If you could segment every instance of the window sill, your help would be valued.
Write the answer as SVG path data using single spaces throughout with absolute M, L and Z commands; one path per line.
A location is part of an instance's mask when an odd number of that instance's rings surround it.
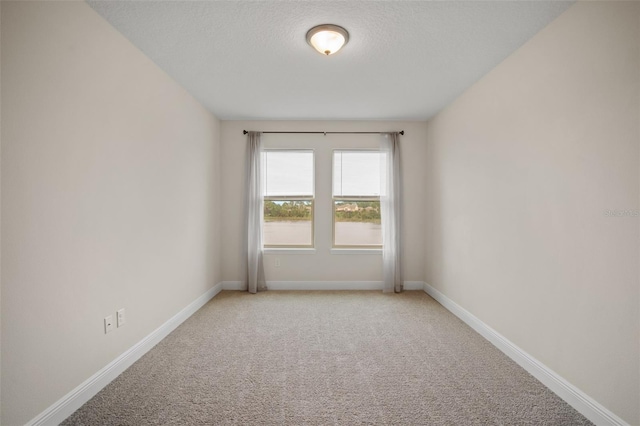
M 316 248 L 264 248 L 263 253 L 267 255 L 312 255 L 316 254 Z
M 332 255 L 382 255 L 382 249 L 378 248 L 374 249 L 362 249 L 336 248 L 332 248 L 330 251 Z

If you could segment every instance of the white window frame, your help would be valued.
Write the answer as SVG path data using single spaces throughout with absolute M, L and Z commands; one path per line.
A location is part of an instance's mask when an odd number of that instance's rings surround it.
M 380 150 L 374 149 L 332 149 L 331 162 L 332 166 L 331 168 L 332 218 L 332 253 L 338 254 L 350 251 L 354 253 L 362 251 L 371 252 L 379 252 L 382 248 L 382 244 L 360 245 L 336 245 L 335 237 L 336 223 L 336 202 L 347 202 L 370 201 L 375 201 L 380 202 L 380 196 L 336 196 L 334 193 L 335 184 L 334 180 L 335 176 L 335 152 L 371 152 L 380 153 Z M 347 249 L 343 252 L 341 249 Z
M 316 154 L 314 149 L 300 149 L 279 148 L 265 149 L 263 151 L 265 154 L 269 152 L 311 152 L 313 160 L 312 163 L 312 196 L 267 196 L 266 193 L 263 199 L 266 206 L 266 201 L 311 201 L 311 245 L 295 245 L 291 244 L 285 245 L 269 245 L 265 244 L 264 248 L 270 251 L 276 252 L 281 249 L 282 250 L 297 249 L 304 250 L 315 249 L 315 194 L 316 190 L 315 185 L 315 170 Z M 265 177 L 266 175 L 267 164 L 265 162 Z M 263 231 L 266 220 L 263 219 Z

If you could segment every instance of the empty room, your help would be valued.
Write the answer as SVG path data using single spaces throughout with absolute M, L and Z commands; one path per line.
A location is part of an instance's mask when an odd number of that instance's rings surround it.
M 129 1 L 0 1 L 0 425 L 40 425 L 640 425 L 640 1 Z

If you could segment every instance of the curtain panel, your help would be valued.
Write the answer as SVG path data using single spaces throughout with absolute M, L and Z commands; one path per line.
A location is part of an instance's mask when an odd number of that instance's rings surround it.
M 383 248 L 383 292 L 403 292 L 403 283 L 401 273 L 401 220 L 400 165 L 399 132 L 383 134 L 381 142 L 381 157 L 383 174 L 381 172 L 381 193 L 380 200 Z
M 264 276 L 263 251 L 263 228 L 264 202 L 262 176 L 263 175 L 262 166 L 262 141 L 260 132 L 248 132 L 248 156 L 247 179 L 247 237 L 246 242 L 247 264 L 247 290 L 251 293 L 256 293 L 262 290 L 266 290 L 266 284 Z

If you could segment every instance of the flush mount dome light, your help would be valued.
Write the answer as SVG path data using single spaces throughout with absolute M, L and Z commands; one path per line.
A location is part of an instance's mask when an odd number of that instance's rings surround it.
M 306 41 L 320 53 L 328 56 L 335 53 L 343 47 L 349 41 L 349 33 L 343 28 L 339 26 L 330 24 L 323 24 L 312 28 L 306 33 Z

